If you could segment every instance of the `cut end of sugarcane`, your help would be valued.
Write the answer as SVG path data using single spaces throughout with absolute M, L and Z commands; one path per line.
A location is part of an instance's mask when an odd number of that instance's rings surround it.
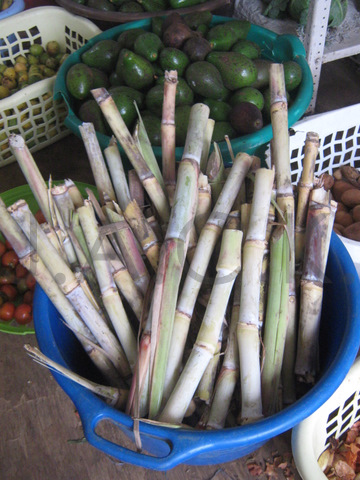
M 93 89 L 92 88 L 91 93 L 97 102 L 99 104 L 106 100 L 106 99 L 110 97 L 110 95 L 106 88 L 98 88 L 97 89 Z
M 25 141 L 21 135 L 14 134 L 10 134 L 10 135 L 8 138 L 9 144 L 11 148 L 15 148 L 19 149 L 27 147 L 26 146 Z

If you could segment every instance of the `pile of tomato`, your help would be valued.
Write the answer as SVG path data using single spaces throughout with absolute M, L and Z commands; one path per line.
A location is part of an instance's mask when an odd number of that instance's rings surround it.
M 14 320 L 20 325 L 24 325 L 29 324 L 32 320 L 32 306 L 34 290 L 36 282 L 32 274 L 19 262 L 19 258 L 9 242 L 0 240 L 0 320 L 8 322 Z

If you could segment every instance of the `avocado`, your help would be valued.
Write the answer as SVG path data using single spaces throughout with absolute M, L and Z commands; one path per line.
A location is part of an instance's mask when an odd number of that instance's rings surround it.
M 134 43 L 137 37 L 142 34 L 147 32 L 146 31 L 146 30 L 142 28 L 131 28 L 133 29 L 126 30 L 121 33 L 117 38 L 117 42 L 119 43 L 121 49 L 124 48 L 129 49 L 133 49 Z
M 162 116 L 163 97 L 164 89 L 162 85 L 154 85 L 147 93 L 145 99 L 146 108 L 151 112 L 158 116 Z
M 137 0 L 142 6 L 145 11 L 149 12 L 153 12 L 166 10 L 167 3 L 166 0 Z
M 185 77 L 188 84 L 194 93 L 206 98 L 210 98 L 219 100 L 223 100 L 228 96 L 228 91 L 223 82 L 219 70 L 212 64 L 206 61 L 198 61 L 200 62 L 195 62 L 189 65 L 185 73 Z
M 246 39 L 251 27 L 251 23 L 247 20 L 236 19 L 226 22 L 226 25 L 233 30 L 234 34 L 236 37 L 236 41 L 243 39 Z
M 241 102 L 233 107 L 229 115 L 229 121 L 231 125 L 238 134 L 242 135 L 246 134 L 250 134 L 259 130 L 263 127 L 263 118 L 261 112 L 253 103 L 247 102 Z
M 83 100 L 88 97 L 92 88 L 93 82 L 93 73 L 90 67 L 83 63 L 79 63 L 71 66 L 68 71 L 66 75 L 66 86 L 70 94 L 75 98 L 79 100 Z
M 178 74 L 180 77 L 183 75 L 186 68 L 190 62 L 188 56 L 181 50 L 176 48 L 166 47 L 160 53 L 159 57 L 159 61 L 160 65 L 163 70 L 177 70 Z
M 222 101 L 216 100 L 209 98 L 203 99 L 203 103 L 209 106 L 210 110 L 210 112 L 209 117 L 215 121 L 215 122 L 222 121 L 226 121 L 228 120 L 228 116 L 231 110 L 231 106 L 227 103 Z
M 159 36 L 152 32 L 146 32 L 146 33 L 139 35 L 136 39 L 134 43 L 134 52 L 142 56 L 151 62 L 155 62 L 158 58 L 159 52 L 163 48 L 163 44 Z
M 242 102 L 248 102 L 252 103 L 256 106 L 261 110 L 263 109 L 264 105 L 264 99 L 263 95 L 259 90 L 252 87 L 245 87 L 234 92 L 230 99 L 229 103 L 233 106 Z
M 151 86 L 154 81 L 154 69 L 151 63 L 143 57 L 125 48 L 121 50 L 116 67 L 116 72 L 122 75 L 125 84 L 138 90 L 142 90 Z
M 261 49 L 259 45 L 254 42 L 251 41 L 246 39 L 241 39 L 243 40 L 239 40 L 232 46 L 231 51 L 242 53 L 244 55 L 253 60 L 259 58 L 261 54 Z
M 238 39 L 234 32 L 228 25 L 229 22 L 221 24 L 218 24 L 212 27 L 207 33 L 206 38 L 209 42 L 212 50 L 217 51 L 229 51 L 234 44 L 235 44 Z
M 209 26 L 211 22 L 213 17 L 212 13 L 208 10 L 204 10 L 206 11 L 201 11 L 189 13 L 184 15 L 183 18 L 185 22 L 190 28 L 195 30 L 201 25 L 205 25 Z
M 212 142 L 216 142 L 217 143 L 222 142 L 225 140 L 225 136 L 227 136 L 231 139 L 236 137 L 236 132 L 228 121 L 222 121 L 218 122 L 215 122 L 212 138 Z
M 160 37 L 162 36 L 162 26 L 164 22 L 164 21 L 163 17 L 159 17 L 152 17 L 151 20 L 151 30 L 152 32 Z
M 134 123 L 137 116 L 137 112 L 134 103 L 134 99 L 125 92 L 117 92 L 112 91 L 111 95 L 128 129 L 132 129 Z
M 194 36 L 187 40 L 182 48 L 183 52 L 187 55 L 191 62 L 193 62 L 205 60 L 206 56 L 212 51 L 210 44 L 205 38 L 198 36 Z
M 175 129 L 176 141 L 176 146 L 184 147 L 188 128 L 191 107 L 190 105 L 183 105 L 175 108 L 175 123 L 176 131 Z
M 112 71 L 115 66 L 120 49 L 119 43 L 114 40 L 109 39 L 105 39 L 99 41 L 92 46 L 81 55 L 81 61 L 90 67 L 94 67 L 108 73 Z
M 88 122 L 93 124 L 96 131 L 105 135 L 109 134 L 106 124 L 107 123 L 97 102 L 93 99 L 88 99 L 82 103 L 78 111 L 78 115 L 79 119 L 83 122 Z
M 120 76 L 115 70 L 109 75 L 109 79 L 110 85 L 115 86 L 123 85 L 124 83 L 121 73 Z
M 157 116 L 150 113 L 141 116 L 149 139 L 152 146 L 161 146 L 161 119 Z
M 108 88 L 110 84 L 109 78 L 108 77 L 105 72 L 101 70 L 94 67 L 90 67 L 93 74 L 93 81 L 92 88 L 97 88 L 101 87 Z
M 285 81 L 286 91 L 290 92 L 295 89 L 299 86 L 302 80 L 302 70 L 299 64 L 294 61 L 290 60 L 283 63 Z
M 127 1 L 120 5 L 120 7 L 118 9 L 119 12 L 128 13 L 132 13 L 143 12 L 144 10 L 144 8 L 136 1 Z
M 209 53 L 206 59 L 209 63 L 213 64 L 220 72 L 225 87 L 232 91 L 246 86 L 251 86 L 255 81 L 257 77 L 257 71 L 253 62 L 246 56 L 236 52 L 218 52 L 214 51 Z
M 113 97 L 113 94 L 125 93 L 126 94 L 134 101 L 136 101 L 138 107 L 141 109 L 144 103 L 145 95 L 141 92 L 131 87 L 124 85 L 120 85 L 122 86 L 117 86 L 109 88 L 109 92 Z
M 169 0 L 169 3 L 170 7 L 174 9 L 183 8 L 189 7 L 200 4 L 205 2 L 207 0 Z
M 257 77 L 255 81 L 252 85 L 254 88 L 261 89 L 269 85 L 269 69 L 272 62 L 269 60 L 258 58 L 260 59 L 254 59 L 253 62 L 257 70 Z

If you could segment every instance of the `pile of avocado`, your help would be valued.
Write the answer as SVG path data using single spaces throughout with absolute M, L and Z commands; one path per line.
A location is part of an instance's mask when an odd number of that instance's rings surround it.
M 103 11 L 111 12 L 116 11 L 124 13 L 130 13 L 153 12 L 164 11 L 170 9 L 175 9 L 189 7 L 205 2 L 207 0 L 73 0 L 75 3 L 87 6 L 88 7 Z
M 150 139 L 154 146 L 161 146 L 161 126 L 164 74 L 165 70 L 178 70 L 175 117 L 176 127 L 176 144 L 180 147 L 184 145 L 191 106 L 197 102 L 206 103 L 210 109 L 210 118 L 216 121 L 212 141 L 221 142 L 226 134 L 231 139 L 257 131 L 270 121 L 269 70 L 270 61 L 262 58 L 260 46 L 246 38 L 251 26 L 246 20 L 233 19 L 214 25 L 209 11 L 182 16 L 175 12 L 165 18 L 152 18 L 150 31 L 140 28 L 126 29 L 114 39 L 99 40 L 81 55 L 81 62 L 70 67 L 66 76 L 67 89 L 76 101 L 74 109 L 81 121 L 94 123 L 96 131 L 111 136 L 111 131 L 101 111 L 90 92 L 92 88 L 104 87 L 108 89 L 130 131 L 134 128 L 138 117 L 134 101 L 139 109 Z M 294 91 L 302 81 L 302 69 L 295 61 L 286 61 L 284 65 L 286 87 L 288 92 Z

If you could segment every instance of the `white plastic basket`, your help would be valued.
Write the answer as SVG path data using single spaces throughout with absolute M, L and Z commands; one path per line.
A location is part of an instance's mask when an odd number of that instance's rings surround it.
M 53 88 L 56 76 L 35 83 L 0 101 L 0 167 L 15 161 L 8 144 L 8 138 L 11 133 L 21 134 L 25 139 L 30 151 L 36 151 L 62 138 L 70 132 L 64 124 L 67 113 L 67 109 L 64 100 L 53 101 Z M 53 7 L 49 6 L 30 9 L 1 21 L 0 30 L 0 61 L 5 64 L 7 60 L 12 62 L 17 56 L 28 52 L 31 44 L 40 42 L 44 47 L 48 41 L 55 40 L 59 43 L 65 53 L 71 53 L 81 47 L 91 38 L 102 31 L 91 21 L 82 17 L 71 14 L 61 7 Z
M 318 133 L 320 138 L 320 147 L 315 169 L 316 174 L 327 173 L 332 174 L 336 169 L 343 165 L 350 165 L 356 168 L 360 168 L 360 104 L 356 104 L 351 106 L 316 115 L 306 117 L 294 124 L 291 129 L 290 142 L 290 151 L 292 183 L 297 184 L 300 178 L 302 169 L 302 164 L 306 134 L 311 131 Z M 351 256 L 360 277 L 360 243 L 346 238 L 342 236 L 339 236 Z M 266 160 L 269 165 L 269 148 L 266 152 Z
M 317 460 L 320 455 L 330 445 L 330 438 L 340 438 L 360 417 L 360 358 L 358 357 L 355 361 L 344 380 L 331 397 L 315 412 L 305 420 L 299 423 L 292 431 L 292 448 L 294 460 L 298 471 L 303 480 L 326 480 L 327 478 L 319 466 Z

